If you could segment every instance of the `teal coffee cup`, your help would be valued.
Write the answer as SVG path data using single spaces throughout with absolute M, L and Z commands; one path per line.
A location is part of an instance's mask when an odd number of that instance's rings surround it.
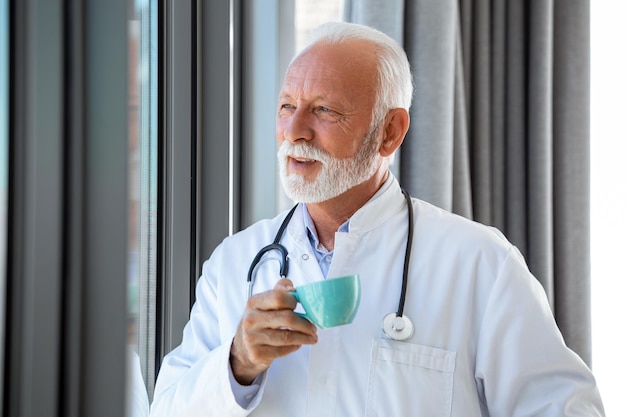
M 302 306 L 305 310 L 305 314 L 297 313 L 323 329 L 351 323 L 356 315 L 359 305 L 361 292 L 359 275 L 355 274 L 336 278 L 332 278 L 303 285 L 297 287 L 295 292 L 290 292 Z

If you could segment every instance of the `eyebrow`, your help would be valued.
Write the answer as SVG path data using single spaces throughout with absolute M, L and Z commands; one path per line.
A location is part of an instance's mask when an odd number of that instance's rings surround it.
M 327 106 L 335 108 L 342 111 L 347 109 L 350 105 L 350 100 L 339 100 L 335 98 L 330 98 L 327 96 L 321 95 L 317 95 L 309 99 L 308 97 L 306 100 L 309 103 L 315 103 L 320 101 Z M 278 96 L 278 100 L 295 100 L 294 96 L 286 92 L 281 92 Z

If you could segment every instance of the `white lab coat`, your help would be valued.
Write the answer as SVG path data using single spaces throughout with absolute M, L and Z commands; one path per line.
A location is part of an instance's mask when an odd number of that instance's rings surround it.
M 405 313 L 415 324 L 415 334 L 405 342 L 386 340 L 380 327 L 384 316 L 397 310 L 407 234 L 407 208 L 395 178 L 385 191 L 354 214 L 350 221 L 349 233 L 337 233 L 329 277 L 360 273 L 362 288 L 361 306 L 352 324 L 318 331 L 319 342 L 275 361 L 262 378 L 261 388 L 247 410 L 240 408 L 233 395 L 228 376 L 229 348 L 246 302 L 246 276 L 250 263 L 260 248 L 272 242 L 285 213 L 273 219 L 262 221 L 223 241 L 204 265 L 197 289 L 197 298 L 181 344 L 164 359 L 155 391 L 152 416 L 315 416 L 460 416 L 600 416 L 604 414 L 594 378 L 581 359 L 564 345 L 541 287 L 528 270 L 521 255 L 498 231 L 456 216 L 414 199 L 415 229 Z M 323 278 L 305 232 L 300 205 L 281 240 L 290 255 L 289 277 L 296 286 Z M 264 263 L 258 270 L 255 293 L 271 289 L 278 279 L 278 264 L 272 261 Z

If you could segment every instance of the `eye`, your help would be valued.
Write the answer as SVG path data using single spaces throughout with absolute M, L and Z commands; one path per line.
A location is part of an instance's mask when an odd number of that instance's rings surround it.
M 295 110 L 295 106 L 293 104 L 287 103 L 281 103 L 280 102 L 279 107 L 277 112 L 278 116 L 285 117 L 292 114 Z
M 335 122 L 342 118 L 342 115 L 336 111 L 328 107 L 324 106 L 319 106 L 315 108 L 315 111 L 322 120 L 331 121 L 331 122 Z
M 330 108 L 325 106 L 320 106 L 315 110 L 319 113 L 325 115 L 334 116 L 338 116 L 338 113 Z

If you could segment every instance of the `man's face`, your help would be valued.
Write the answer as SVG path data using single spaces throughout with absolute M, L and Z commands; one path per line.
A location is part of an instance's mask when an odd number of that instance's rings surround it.
M 280 177 L 286 193 L 293 200 L 308 203 L 316 203 L 328 200 L 340 195 L 346 191 L 370 178 L 376 171 L 380 164 L 380 156 L 378 152 L 378 138 L 380 129 L 376 126 L 364 139 L 363 144 L 355 156 L 341 159 L 334 157 L 320 148 L 315 147 L 306 142 L 294 143 L 284 140 L 278 152 Z M 321 166 L 317 175 L 312 181 L 298 173 L 289 172 L 290 158 L 299 161 L 315 161 Z
M 279 147 L 279 164 L 281 176 L 286 193 L 295 200 L 313 203 L 328 200 L 369 179 L 380 165 L 378 146 L 380 139 L 380 129 L 372 127 L 371 115 L 375 100 L 376 76 L 376 61 L 370 44 L 359 41 L 332 46 L 317 44 L 298 58 L 288 69 L 280 95 L 276 126 L 276 131 Z

